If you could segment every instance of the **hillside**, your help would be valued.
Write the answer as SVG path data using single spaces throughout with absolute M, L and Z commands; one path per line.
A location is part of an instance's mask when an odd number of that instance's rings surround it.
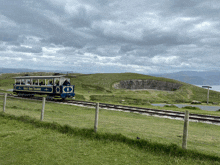
M 207 90 L 188 84 L 174 80 L 170 79 L 150 76 L 132 73 L 127 73 L 117 74 L 100 74 L 82 75 L 78 75 L 70 79 L 75 85 L 75 89 L 78 98 L 92 101 L 109 102 L 119 103 L 126 104 L 146 104 L 149 102 L 191 102 L 192 100 L 196 100 L 206 102 Z M 152 89 L 140 91 L 140 90 L 133 91 L 124 89 L 114 89 L 113 85 L 123 80 L 133 80 L 131 79 L 148 80 L 154 80 L 174 83 L 183 84 L 178 90 L 174 91 L 170 91 L 152 90 Z M 210 91 L 210 102 L 216 102 L 218 101 L 217 97 L 219 92 Z
M 190 122 L 187 150 L 181 149 L 182 139 L 183 121 L 164 118 L 160 118 L 133 113 L 129 113 L 100 109 L 99 114 L 99 123 L 97 133 L 94 133 L 94 122 L 95 112 L 94 108 L 82 107 L 51 102 L 46 102 L 45 110 L 44 121 L 39 121 L 43 102 L 36 100 L 32 100 L 20 99 L 8 97 L 6 111 L 0 113 L 0 165 L 9 164 L 17 165 L 26 164 L 107 164 L 164 164 L 219 164 L 220 159 L 219 157 L 220 151 L 219 126 L 204 123 Z M 2 108 L 4 97 L 0 95 L 0 105 Z
M 120 104 L 141 105 L 147 105 L 150 103 L 189 103 L 193 100 L 201 101 L 206 103 L 207 95 L 207 90 L 199 87 L 175 80 L 171 79 L 149 76 L 140 74 L 132 73 L 111 73 L 107 74 L 69 74 L 68 77 L 71 78 L 71 83 L 75 86 L 76 100 L 83 100 L 101 102 Z M 113 86 L 123 80 L 152 80 L 155 82 L 162 82 L 166 84 L 172 83 L 181 85 L 179 88 L 172 91 L 167 90 L 163 90 L 147 89 L 143 90 L 117 89 Z M 0 90 L 5 91 L 12 88 L 13 81 L 12 77 L 21 75 L 25 74 L 2 74 L 0 77 Z M 219 97 L 220 93 L 215 91 L 210 91 L 210 102 L 219 102 Z M 50 75 L 54 73 L 46 73 L 40 72 L 38 73 L 29 73 L 29 75 Z
M 119 73 L 117 74 L 114 73 L 110 74 L 100 74 L 82 75 L 78 75 L 70 79 L 75 85 L 76 99 L 78 98 L 92 101 L 109 102 L 125 104 L 136 104 L 134 105 L 140 104 L 144 105 L 144 104 L 156 102 L 171 103 L 188 103 L 194 100 L 203 101 L 201 102 L 206 102 L 207 96 L 207 90 L 196 86 L 181 82 L 176 80 L 158 77 L 149 76 L 140 74 L 132 73 Z M 118 83 L 123 80 L 133 80 L 131 79 L 146 80 L 152 80 L 166 82 L 181 84 L 182 86 L 178 89 L 174 91 L 152 90 L 154 89 L 142 90 L 116 89 L 113 87 L 115 83 Z M 218 102 L 219 92 L 210 91 L 210 102 Z

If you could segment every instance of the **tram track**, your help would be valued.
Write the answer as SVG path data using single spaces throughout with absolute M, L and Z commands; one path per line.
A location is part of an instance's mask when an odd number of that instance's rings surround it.
M 185 115 L 185 113 L 183 112 L 174 111 L 170 110 L 161 110 L 148 108 L 138 107 L 128 106 L 111 104 L 103 103 L 99 103 L 99 107 L 105 109 L 120 111 L 130 112 L 143 114 L 151 116 L 167 118 L 179 120 L 183 120 Z M 189 120 L 195 122 L 201 122 L 211 124 L 220 125 L 220 116 L 205 115 L 199 114 L 190 113 L 189 116 Z M 96 103 L 95 102 L 91 102 L 72 100 L 67 100 L 63 101 L 59 100 L 48 101 L 50 102 L 55 102 L 63 104 L 77 105 L 78 106 L 92 107 L 96 106 Z M 31 99 L 38 100 L 42 100 L 42 98 L 41 97 L 37 97 L 29 98 L 25 97 L 24 99 Z M 15 96 L 11 94 L 8 94 L 9 97 L 22 98 L 24 97 L 21 97 Z M 3 93 L 0 93 L 0 95 L 3 95 Z
M 167 110 L 161 110 L 148 108 L 136 107 L 120 105 L 109 104 L 103 103 L 99 103 L 99 107 L 102 108 L 116 110 L 132 112 L 137 113 L 146 114 L 152 116 L 156 116 L 169 118 L 174 119 L 184 119 L 185 114 L 186 113 L 182 112 Z M 205 115 L 190 113 L 189 118 L 190 121 L 201 122 L 216 124 L 220 125 L 220 118 L 219 116 Z M 97 104 L 93 102 L 89 102 L 72 100 L 73 101 L 66 101 L 69 103 L 74 104 L 78 104 L 86 106 L 94 106 Z

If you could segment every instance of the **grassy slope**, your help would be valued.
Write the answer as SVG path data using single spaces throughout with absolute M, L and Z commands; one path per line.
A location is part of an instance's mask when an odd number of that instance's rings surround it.
M 174 80 L 165 78 L 155 77 L 144 75 L 133 73 L 123 73 L 119 74 L 116 73 L 112 74 L 101 74 L 81 75 L 75 76 L 77 77 L 70 80 L 76 85 L 75 87 L 76 93 L 79 97 L 79 99 L 83 99 L 82 94 L 86 100 L 91 100 L 104 102 L 121 103 L 125 104 L 142 105 L 146 104 L 149 102 L 153 103 L 157 102 L 174 103 L 188 103 L 194 100 L 203 101 L 201 102 L 206 102 L 207 96 L 207 89 L 205 89 L 195 86 Z M 113 84 L 122 80 L 128 80 L 131 79 L 151 79 L 155 80 L 172 82 L 177 83 L 184 84 L 179 90 L 175 91 L 159 91 L 153 90 L 137 91 L 133 91 L 121 89 L 121 90 L 112 88 Z M 219 102 L 219 92 L 210 91 L 210 102 Z M 123 102 L 120 100 L 126 100 Z
M 99 117 L 99 123 L 98 134 L 93 134 L 94 114 L 95 109 L 78 107 L 70 105 L 64 105 L 46 102 L 45 117 L 45 122 L 41 122 L 24 117 L 18 117 L 24 115 L 39 119 L 40 117 L 41 101 L 20 100 L 8 97 L 6 110 L 6 114 L 18 116 L 16 117 L 10 116 L 0 113 L 0 148 L 0 164 L 89 164 L 178 164 L 219 164 L 220 144 L 219 138 L 220 134 L 219 130 L 219 126 L 211 125 L 200 123 L 190 123 L 189 127 L 188 148 L 188 153 L 180 149 L 182 137 L 183 121 L 165 119 L 130 113 L 100 110 Z M 3 97 L 0 97 L 0 107 L 2 107 Z M 137 136 L 141 138 L 140 140 L 135 139 Z M 70 126 L 65 126 L 66 123 Z
M 140 74 L 132 73 L 115 73 L 111 74 L 93 74 L 89 75 L 79 74 L 70 74 L 71 81 L 75 86 L 76 100 L 85 100 L 90 101 L 110 103 L 117 104 L 121 104 L 137 106 L 145 106 L 145 107 L 161 109 L 160 107 L 154 107 L 148 104 L 157 102 L 164 103 L 189 103 L 193 100 L 196 100 L 206 102 L 207 96 L 207 89 L 199 88 L 199 87 L 188 84 L 174 80 L 165 78 L 155 77 Z M 131 79 L 149 79 L 179 83 L 184 85 L 181 88 L 175 91 L 159 91 L 155 90 L 133 91 L 121 89 L 113 89 L 113 84 L 122 80 L 128 80 Z M 2 74 L 0 77 L 0 91 L 11 89 L 14 81 L 11 77 L 19 76 L 24 74 Z M 219 102 L 219 92 L 210 91 L 210 102 Z M 219 112 L 211 112 L 199 110 L 190 110 L 191 113 L 209 114 L 214 115 L 219 115 Z M 28 73 L 31 75 L 51 75 L 51 73 Z M 172 110 L 185 111 L 184 109 L 172 108 Z M 161 108 L 164 109 L 171 109 L 169 108 Z

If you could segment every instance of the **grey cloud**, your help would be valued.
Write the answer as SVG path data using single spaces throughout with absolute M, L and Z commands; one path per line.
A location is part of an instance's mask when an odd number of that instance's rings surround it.
M 125 45 L 121 46 L 120 50 L 119 51 L 120 54 L 124 54 L 131 55 L 135 56 L 139 58 L 140 57 L 154 57 L 156 55 L 166 55 L 167 53 L 166 47 L 165 46 L 161 44 L 162 45 L 154 45 L 156 46 L 149 45 L 139 46 L 135 46 L 131 44 L 129 45 Z
M 197 1 L 193 0 L 176 0 L 174 1 L 165 1 L 167 2 L 163 7 L 166 9 L 161 11 L 163 12 L 161 14 L 167 17 L 168 16 L 176 15 L 190 17 L 194 17 L 205 18 L 211 20 L 217 20 L 220 13 L 219 9 L 220 7 L 220 2 L 217 0 L 208 1 L 204 0 Z
M 138 47 L 140 48 L 136 50 L 136 56 L 141 56 L 154 57 L 156 55 L 166 55 L 167 53 L 166 46 L 162 45 L 157 45 L 155 46 L 146 46 Z
M 87 12 L 86 8 L 82 7 L 80 7 L 77 14 L 76 14 L 72 16 L 71 17 L 68 21 L 69 21 L 69 26 L 71 26 L 73 28 L 90 27 L 91 25 L 91 23 L 92 19 L 88 12 Z
M 43 33 L 43 34 L 47 34 L 47 36 L 44 36 L 46 41 L 49 36 L 53 35 L 53 37 L 50 37 L 49 41 L 53 41 L 51 40 L 54 39 L 54 43 L 58 43 L 58 44 L 62 43 L 65 45 L 69 46 L 71 45 L 70 36 L 72 40 L 78 36 L 77 33 L 72 33 L 68 30 L 64 30 L 62 26 L 57 24 L 47 17 L 44 16 L 43 13 L 39 13 L 39 11 L 36 11 L 26 7 L 24 3 L 23 4 L 18 3 L 18 1 L 14 1 L 13 5 L 10 5 L 10 2 L 4 3 L 4 5 L 0 7 L 2 9 L 2 13 L 19 24 L 25 24 L 29 25 L 30 28 L 32 28 L 32 33 L 35 34 L 35 30 L 39 31 L 40 30 L 40 28 Z M 30 32 L 26 30 L 30 29 L 22 29 L 23 34 L 29 34 Z M 36 35 L 42 37 L 43 36 L 41 33 L 40 35 Z M 63 41 L 58 41 L 61 40 Z
M 36 21 L 36 16 L 32 10 L 27 6 L 25 4 L 23 0 L 19 1 L 14 0 L 10 1 L 4 1 L 4 4 L 3 2 L 0 8 L 2 14 L 8 17 L 14 21 L 18 23 L 24 24 L 22 23 L 28 23 Z
M 83 0 L 81 1 L 91 4 L 95 5 L 93 4 L 101 6 L 106 6 L 110 3 L 114 2 L 114 0 L 111 1 L 107 0 Z
M 144 66 L 147 65 L 149 66 L 153 64 L 150 62 L 150 58 L 148 57 L 138 57 L 138 58 L 134 55 L 127 55 L 129 54 L 121 56 L 119 60 L 117 60 L 120 64 L 129 65 L 129 64 L 134 65 Z
M 6 51 L 6 47 L 2 45 L 0 45 L 0 51 Z
M 196 2 L 195 0 L 183 0 L 185 1 L 180 0 L 176 0 L 174 1 L 170 1 L 170 8 L 174 10 L 174 9 L 178 10 L 183 9 L 187 9 L 191 8 L 189 9 L 193 8 L 199 4 L 197 3 L 201 3 L 201 1 L 197 2 L 199 1 Z
M 0 7 L 1 11 L 2 14 L 8 17 L 18 23 L 23 24 L 27 23 L 27 24 L 31 23 L 34 24 L 34 22 L 36 26 L 40 26 L 40 23 L 45 23 L 46 21 L 44 17 L 42 15 L 44 14 L 39 12 L 43 12 L 53 10 L 51 11 L 56 10 L 56 12 L 63 13 L 63 10 L 59 10 L 61 9 L 55 6 L 53 7 L 45 0 L 41 0 L 37 2 L 32 0 L 28 1 L 24 0 L 19 0 L 21 1 L 14 0 L 6 1 L 4 0 L 4 4 L 3 2 Z
M 134 45 L 122 45 L 120 49 L 119 53 L 125 53 L 131 51 L 135 49 L 133 46 Z
M 70 35 L 66 34 L 61 35 L 53 36 L 45 40 L 45 42 L 57 44 L 55 45 L 61 45 L 69 47 L 73 47 L 80 48 L 84 47 L 86 45 L 85 41 L 82 41 L 84 40 L 80 38 L 80 37 L 69 34 Z
M 17 48 L 13 48 L 12 50 L 17 52 L 21 52 L 34 53 L 41 53 L 42 52 L 42 48 L 40 47 L 26 48 L 28 47 L 15 47 Z
M 139 44 L 154 45 L 161 45 L 161 44 L 169 46 L 176 45 L 180 45 L 191 44 L 193 41 L 193 39 L 189 37 L 178 33 L 178 31 L 164 32 L 157 30 L 156 30 L 152 32 L 148 31 L 144 32 L 143 40 L 144 41 Z
M 18 36 L 18 35 L 10 33 L 4 32 L 0 32 L 0 41 L 10 42 L 15 41 L 17 40 Z
M 30 60 L 30 59 L 38 57 L 40 55 L 36 56 L 38 55 L 31 55 L 23 54 L 23 52 L 14 52 L 13 50 L 13 53 L 8 53 L 7 51 L 3 51 L 2 53 L 1 51 L 1 57 L 3 58 L 7 58 L 5 57 L 9 58 L 13 58 L 12 59 L 16 58 L 20 58 L 24 60 Z

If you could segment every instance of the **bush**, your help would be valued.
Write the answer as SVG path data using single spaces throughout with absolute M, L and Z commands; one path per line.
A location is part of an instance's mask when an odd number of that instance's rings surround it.
M 202 110 L 200 108 L 191 106 L 186 106 L 181 108 L 187 109 L 198 110 Z
M 178 107 L 172 104 L 170 105 L 164 105 L 164 107 L 174 108 L 178 108 Z

